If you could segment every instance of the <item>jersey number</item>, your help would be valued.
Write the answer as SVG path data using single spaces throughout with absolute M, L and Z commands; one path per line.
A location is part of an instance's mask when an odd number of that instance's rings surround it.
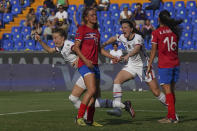
M 173 41 L 173 37 L 174 38 L 172 35 L 171 37 L 171 41 L 169 40 L 170 38 L 168 37 L 167 36 L 164 40 L 165 45 L 167 43 L 169 53 L 171 51 L 175 51 L 177 46 L 177 43 Z

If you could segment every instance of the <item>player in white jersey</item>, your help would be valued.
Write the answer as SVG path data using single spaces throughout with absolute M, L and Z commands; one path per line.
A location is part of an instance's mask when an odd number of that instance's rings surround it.
M 57 52 L 61 54 L 66 62 L 69 62 L 74 68 L 78 68 L 77 67 L 78 56 L 72 51 L 72 48 L 74 44 L 72 41 L 66 40 L 65 41 L 66 35 L 63 29 L 57 29 L 53 31 L 53 40 L 55 44 L 55 47 L 53 48 L 49 47 L 47 44 L 42 41 L 39 35 L 36 35 L 36 40 L 39 41 L 39 42 L 48 53 L 53 53 Z M 81 102 L 80 97 L 86 89 L 86 87 L 83 79 L 82 76 L 77 80 L 77 81 L 73 88 L 71 95 L 69 96 L 69 100 L 73 103 L 74 107 L 78 109 L 80 106 Z M 130 105 L 126 105 L 120 102 L 107 99 L 96 98 L 95 107 L 108 108 L 115 108 L 113 107 L 125 108 L 125 109 Z
M 141 35 L 137 34 L 136 32 L 137 32 L 130 20 L 123 20 L 121 22 L 123 34 L 109 38 L 109 40 L 103 43 L 103 47 L 104 47 L 109 44 L 114 42 L 119 41 L 123 44 L 126 50 L 127 54 L 128 55 L 123 56 L 122 58 L 124 62 L 127 62 L 122 69 L 117 75 L 114 81 L 113 90 L 113 96 L 115 101 L 117 101 L 121 102 L 122 92 L 121 84 L 128 80 L 133 79 L 137 76 L 142 80 L 140 81 L 145 81 L 148 85 L 153 93 L 157 98 L 159 101 L 165 105 L 165 96 L 163 92 L 161 92 L 159 88 L 156 80 L 155 75 L 153 70 L 150 71 L 149 76 L 149 77 L 146 76 L 146 72 L 149 58 L 144 47 L 144 41 Z M 115 108 L 112 110 L 108 110 L 108 114 L 112 115 L 116 115 L 120 116 L 121 112 L 120 108 Z M 131 107 L 131 116 L 134 117 L 135 113 L 133 109 Z

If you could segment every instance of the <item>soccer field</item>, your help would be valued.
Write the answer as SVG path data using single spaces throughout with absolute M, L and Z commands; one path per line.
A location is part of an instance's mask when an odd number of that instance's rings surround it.
M 131 100 L 133 104 L 134 108 L 136 112 L 136 117 L 132 120 L 127 112 L 123 111 L 123 115 L 119 117 L 110 116 L 106 114 L 106 109 L 96 108 L 95 121 L 96 121 L 104 125 L 103 127 L 81 127 L 77 126 L 74 122 L 74 118 L 76 117 L 77 110 L 73 106 L 68 100 L 69 92 L 4 92 L 0 92 L 0 131 L 82 131 L 80 130 L 89 131 L 95 130 L 116 131 L 170 131 L 197 131 L 197 91 L 176 91 L 177 98 L 176 109 L 180 119 L 180 123 L 176 124 L 161 124 L 156 121 L 161 118 L 162 118 L 167 114 L 166 110 L 161 103 L 158 102 L 153 96 L 150 91 L 140 92 L 135 92 L 125 91 L 123 95 L 123 100 Z M 112 92 L 108 92 L 104 91 L 106 92 L 102 92 L 102 98 L 112 98 Z

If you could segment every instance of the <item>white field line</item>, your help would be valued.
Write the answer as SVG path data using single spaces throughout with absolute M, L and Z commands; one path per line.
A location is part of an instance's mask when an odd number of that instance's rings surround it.
M 52 110 L 29 110 L 31 111 L 18 112 L 13 112 L 0 114 L 0 116 L 8 115 L 12 115 L 23 114 L 29 113 L 40 112 L 48 112 Z

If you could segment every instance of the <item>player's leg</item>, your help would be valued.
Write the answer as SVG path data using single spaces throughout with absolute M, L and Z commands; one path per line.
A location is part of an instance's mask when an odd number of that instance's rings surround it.
M 168 112 L 167 117 L 158 121 L 158 122 L 163 123 L 177 123 L 178 121 L 176 119 L 175 106 L 174 102 L 175 103 L 173 94 L 171 84 L 174 78 L 173 73 L 173 68 L 159 68 L 160 83 L 165 92 L 166 99 L 166 103 L 168 108 Z
M 73 104 L 76 109 L 79 109 L 81 102 L 81 100 L 79 99 L 82 94 L 86 89 L 86 87 L 84 81 L 82 77 L 80 77 L 77 81 L 73 88 L 71 95 L 70 94 L 69 99 Z

